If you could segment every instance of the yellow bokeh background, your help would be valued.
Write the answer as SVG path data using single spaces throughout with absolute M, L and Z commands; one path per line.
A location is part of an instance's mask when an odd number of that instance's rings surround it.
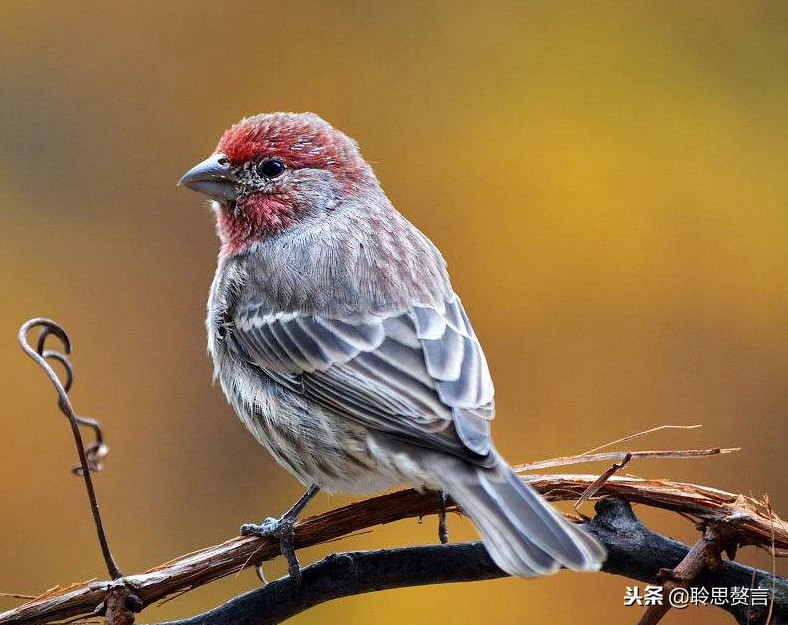
M 380 2 L 14 2 L 0 1 L 0 273 L 3 295 L 0 322 L 0 591 L 36 594 L 54 585 L 104 576 L 80 481 L 68 474 L 76 454 L 46 379 L 16 347 L 16 330 L 27 317 L 49 315 L 69 328 L 78 378 L 72 395 L 78 411 L 103 419 L 112 453 L 97 483 L 109 536 L 121 567 L 129 574 L 235 535 L 240 523 L 280 513 L 301 488 L 254 443 L 212 383 L 203 327 L 204 307 L 217 249 L 210 212 L 199 196 L 174 186 L 181 173 L 211 152 L 222 129 L 243 115 L 276 110 L 315 111 L 358 140 L 396 206 L 440 246 L 483 344 L 496 381 L 498 414 L 493 431 L 499 447 L 513 463 L 575 452 L 663 423 L 703 423 L 701 430 L 662 432 L 631 445 L 638 448 L 742 446 L 741 453 L 712 459 L 635 463 L 631 473 L 692 481 L 759 496 L 768 492 L 777 512 L 788 513 L 786 426 L 788 400 L 788 5 L 780 2 Z M 635 622 L 638 608 L 624 608 L 625 578 L 565 573 L 534 581 L 506 580 L 392 591 L 332 602 L 293 618 L 293 624 L 512 623 Z M 191 615 L 257 585 L 248 570 L 142 613 L 141 623 Z M 434 542 L 435 522 L 403 522 L 301 554 L 304 563 L 336 550 Z M 652 528 L 689 542 L 697 536 L 689 522 L 638 508 Z M 666 623 L 730 623 L 721 611 L 706 609 L 670 613 Z M 449 523 L 455 540 L 474 536 L 468 522 L 455 517 Z M 742 560 L 769 568 L 769 558 L 745 548 Z M 348 501 L 319 497 L 312 513 Z M 280 559 L 266 566 L 270 577 L 284 572 Z M 0 596 L 0 610 L 19 602 Z

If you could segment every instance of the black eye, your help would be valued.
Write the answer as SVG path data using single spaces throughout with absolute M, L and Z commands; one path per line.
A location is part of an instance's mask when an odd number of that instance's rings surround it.
M 269 159 L 262 162 L 258 167 L 258 172 L 263 176 L 270 179 L 276 178 L 282 174 L 285 168 L 284 164 L 280 161 L 276 159 Z

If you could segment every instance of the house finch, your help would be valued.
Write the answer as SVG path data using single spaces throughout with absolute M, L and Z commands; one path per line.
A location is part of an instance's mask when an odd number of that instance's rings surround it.
M 248 429 L 278 462 L 310 489 L 283 517 L 241 527 L 244 534 L 278 535 L 293 574 L 299 571 L 291 543 L 294 519 L 318 489 L 352 493 L 369 492 L 400 484 L 448 493 L 476 525 L 494 562 L 508 573 L 525 577 L 554 572 L 562 566 L 578 570 L 597 570 L 606 554 L 589 534 L 569 523 L 514 473 L 492 444 L 489 425 L 494 415 L 493 385 L 482 349 L 448 276 L 444 259 L 431 241 L 394 209 L 356 143 L 314 114 L 271 113 L 243 119 L 224 133 L 213 155 L 186 173 L 180 183 L 211 198 L 221 245 L 218 267 L 210 292 L 207 322 L 209 349 L 222 390 Z

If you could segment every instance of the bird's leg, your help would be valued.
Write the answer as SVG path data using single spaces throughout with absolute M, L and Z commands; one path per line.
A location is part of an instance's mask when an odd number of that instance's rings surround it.
M 312 485 L 307 490 L 293 505 L 290 509 L 277 519 L 271 517 L 267 518 L 260 524 L 243 524 L 240 529 L 241 535 L 246 536 L 254 535 L 266 537 L 273 536 L 279 539 L 281 552 L 288 562 L 288 571 L 291 577 L 299 584 L 301 579 L 300 569 L 294 546 L 294 525 L 297 518 L 311 499 L 320 491 L 318 486 Z
M 446 508 L 447 502 L 447 496 L 445 491 L 440 490 L 438 493 L 441 508 L 438 514 L 439 519 L 438 532 L 438 536 L 441 544 L 447 544 L 449 540 L 447 524 L 447 512 Z

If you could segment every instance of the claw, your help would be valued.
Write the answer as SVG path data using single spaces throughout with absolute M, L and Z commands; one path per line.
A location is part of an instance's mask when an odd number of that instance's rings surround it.
M 279 539 L 280 545 L 280 552 L 286 559 L 288 563 L 288 573 L 295 579 L 297 583 L 300 583 L 300 566 L 295 552 L 294 539 L 295 535 L 294 528 L 295 519 L 290 514 L 286 514 L 278 519 L 268 518 L 258 525 L 254 524 L 245 524 L 241 526 L 241 534 L 245 536 L 254 535 L 265 537 L 275 537 Z
M 299 587 L 301 583 L 300 565 L 295 552 L 295 535 L 294 526 L 298 515 L 319 490 L 317 486 L 311 486 L 301 498 L 284 514 L 279 518 L 268 517 L 260 524 L 243 524 L 240 529 L 241 535 L 246 536 L 254 535 L 264 537 L 275 537 L 279 539 L 281 554 L 286 558 L 288 565 L 288 573 Z M 262 582 L 267 583 L 262 573 L 262 566 L 257 564 L 256 569 Z
M 263 570 L 262 563 L 259 563 L 254 566 L 256 574 L 262 585 L 267 585 L 268 583 Z

